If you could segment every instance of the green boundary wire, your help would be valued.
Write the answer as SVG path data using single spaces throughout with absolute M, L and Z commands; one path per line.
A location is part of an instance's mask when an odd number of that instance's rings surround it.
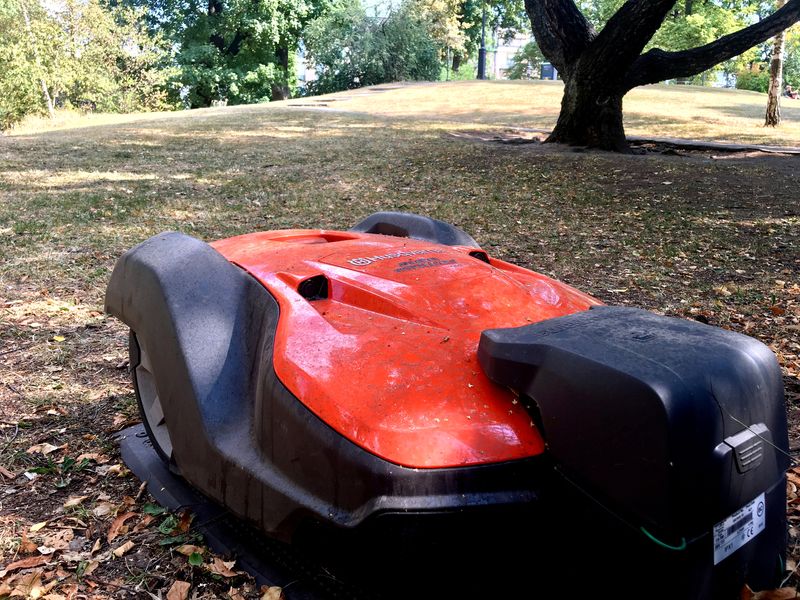
M 685 538 L 681 538 L 681 544 L 676 546 L 668 544 L 660 540 L 650 533 L 645 527 L 640 527 L 641 531 L 645 536 L 658 545 L 666 549 L 676 551 L 682 551 L 686 549 L 687 543 Z

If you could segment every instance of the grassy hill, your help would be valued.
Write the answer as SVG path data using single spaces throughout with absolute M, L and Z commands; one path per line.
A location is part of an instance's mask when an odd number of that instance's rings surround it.
M 552 129 L 558 115 L 563 86 L 560 82 L 536 81 L 460 81 L 456 82 L 421 84 L 393 84 L 271 104 L 235 108 L 247 115 L 284 106 L 305 107 L 313 106 L 393 118 L 482 126 L 506 126 Z M 746 91 L 689 86 L 653 85 L 635 89 L 625 98 L 625 121 L 628 134 L 635 135 L 800 146 L 800 100 L 782 99 L 783 124 L 778 128 L 764 128 L 763 123 L 767 95 Z M 208 109 L 200 111 L 139 115 L 94 115 L 83 117 L 68 114 L 60 116 L 55 124 L 43 119 L 31 119 L 16 130 L 17 135 L 48 130 L 106 124 L 122 124 L 157 118 L 172 119 L 205 118 L 219 109 Z

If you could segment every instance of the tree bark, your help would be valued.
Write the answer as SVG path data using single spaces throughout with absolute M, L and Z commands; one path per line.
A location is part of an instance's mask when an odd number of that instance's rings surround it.
M 271 91 L 270 100 L 273 101 L 285 100 L 290 98 L 290 90 L 288 85 L 289 77 L 288 69 L 289 69 L 289 48 L 284 46 L 279 46 L 276 50 L 276 61 L 282 75 L 281 80 L 274 82 L 271 86 Z
M 546 141 L 550 143 L 561 143 L 626 153 L 631 152 L 624 133 L 622 104 L 623 93 L 617 90 L 589 84 L 583 79 L 577 76 L 572 76 L 565 81 L 565 89 L 560 114 L 556 127 Z
M 781 122 L 780 99 L 781 99 L 783 83 L 783 57 L 785 42 L 785 31 L 781 31 L 775 38 L 773 48 L 770 70 L 770 81 L 768 93 L 768 100 L 765 118 L 765 126 L 777 127 Z M 778 8 L 782 8 L 785 4 L 785 0 L 778 0 Z
M 455 74 L 458 71 L 461 65 L 462 61 L 462 56 L 460 53 L 456 52 L 453 54 L 452 61 L 452 70 Z

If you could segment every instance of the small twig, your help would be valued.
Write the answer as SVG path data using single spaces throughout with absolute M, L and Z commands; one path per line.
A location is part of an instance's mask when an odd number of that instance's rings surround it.
M 18 396 L 23 397 L 23 394 L 18 390 L 11 384 L 10 383 L 6 383 L 6 385 L 10 390 L 18 395 Z
M 13 434 L 9 440 L 0 451 L 0 455 L 4 454 L 5 452 L 11 445 L 15 440 L 17 436 L 19 431 L 19 427 L 17 423 L 14 426 L 15 429 Z
M 0 352 L 0 356 L 3 356 L 15 352 L 29 348 L 32 346 L 28 345 L 30 346 L 18 346 L 14 348 Z
M 147 481 L 143 481 L 140 486 L 138 492 L 133 500 L 138 503 L 141 499 L 145 492 L 147 488 Z
M 82 578 L 87 580 L 92 581 L 105 586 L 110 586 L 119 589 L 125 590 L 134 594 L 141 594 L 141 590 L 124 585 L 104 580 L 92 575 L 83 575 Z

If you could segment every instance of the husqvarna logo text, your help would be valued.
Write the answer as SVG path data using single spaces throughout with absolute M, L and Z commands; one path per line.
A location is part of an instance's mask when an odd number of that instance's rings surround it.
M 441 249 L 421 249 L 419 250 L 399 251 L 388 254 L 349 259 L 348 262 L 355 266 L 366 266 L 375 262 L 396 258 L 413 256 L 422 254 L 437 253 L 441 253 L 445 251 Z

